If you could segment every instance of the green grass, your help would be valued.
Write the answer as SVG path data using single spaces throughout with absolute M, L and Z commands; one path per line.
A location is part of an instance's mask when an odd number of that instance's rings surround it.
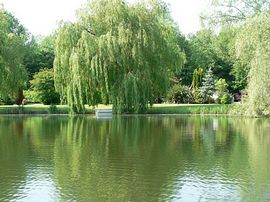
M 231 109 L 231 105 L 208 104 L 156 104 L 145 113 L 150 114 L 228 114 L 229 110 Z M 54 108 L 48 105 L 36 104 L 26 105 L 22 107 L 19 107 L 16 105 L 9 106 L 7 105 L 0 106 L 0 114 L 69 114 L 69 110 L 68 106 L 64 105 L 56 105 Z M 94 114 L 95 111 L 92 107 L 86 106 L 86 114 Z M 112 109 L 112 105 L 100 105 L 95 109 Z
M 228 114 L 232 106 L 232 105 L 211 104 L 210 104 L 157 104 L 150 108 L 147 113 L 152 114 Z
M 57 105 L 53 106 L 40 104 L 32 104 L 30 105 L 26 105 L 22 107 L 20 107 L 16 105 L 4 105 L 0 106 L 0 114 L 69 114 L 70 112 L 69 107 L 66 105 Z M 93 114 L 96 112 L 95 111 L 92 107 L 86 106 L 86 114 Z M 111 109 L 111 106 L 100 105 L 96 108 L 99 109 Z

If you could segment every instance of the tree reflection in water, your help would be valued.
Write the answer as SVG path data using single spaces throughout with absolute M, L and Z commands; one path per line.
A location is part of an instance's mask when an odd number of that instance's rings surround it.
M 270 181 L 268 154 L 270 153 L 270 139 L 269 135 L 270 121 L 265 119 L 246 119 L 234 117 L 194 116 L 147 116 L 115 117 L 111 120 L 97 120 L 93 117 L 53 117 L 0 117 L 0 200 L 15 200 L 19 198 L 33 199 L 36 194 L 48 200 L 111 201 L 146 201 L 182 199 L 187 200 L 211 200 L 215 199 L 222 200 L 228 199 L 235 200 L 264 200 L 269 199 Z M 35 189 L 27 194 L 26 189 Z

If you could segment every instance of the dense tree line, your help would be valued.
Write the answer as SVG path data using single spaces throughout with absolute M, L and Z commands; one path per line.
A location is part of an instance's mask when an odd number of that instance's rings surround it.
M 54 84 L 63 104 L 69 104 L 74 112 L 83 112 L 85 103 L 94 106 L 99 103 L 112 104 L 117 112 L 142 112 L 149 106 L 156 102 L 197 103 L 209 103 L 215 100 L 219 103 L 228 103 L 232 95 L 242 93 L 243 97 L 243 109 L 238 110 L 249 116 L 270 115 L 269 48 L 270 35 L 269 22 L 270 2 L 263 0 L 237 0 L 213 1 L 209 10 L 202 15 L 203 29 L 194 34 L 183 36 L 170 16 L 169 10 L 166 4 L 160 0 L 147 1 L 131 4 L 121 0 L 91 0 L 78 13 L 78 17 L 75 23 L 65 22 L 61 23 L 57 32 L 50 36 L 40 39 L 33 37 L 20 23 L 17 19 L 5 10 L 1 8 L 0 35 L 0 100 L 15 99 L 22 96 L 22 88 L 36 102 L 51 103 L 49 98 L 44 101 L 32 95 L 37 95 L 35 84 L 45 94 L 58 96 L 54 88 Z M 40 81 L 44 85 L 39 86 Z
M 30 86 L 29 82 L 38 71 L 43 68 L 53 68 L 54 52 L 54 37 L 50 36 L 40 39 L 39 40 L 29 33 L 25 27 L 11 14 L 7 11 L 0 7 L 0 78 L 0 103 L 11 104 L 16 101 L 17 104 L 21 104 L 24 97 L 23 90 L 27 90 Z

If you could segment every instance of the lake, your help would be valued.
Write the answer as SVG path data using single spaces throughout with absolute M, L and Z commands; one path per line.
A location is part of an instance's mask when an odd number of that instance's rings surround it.
M 0 201 L 116 201 L 270 201 L 270 119 L 253 119 L 237 117 L 202 116 L 119 116 L 106 120 L 98 120 L 94 117 L 88 116 L 69 117 L 65 116 L 46 116 L 42 117 L 28 116 L 0 116 Z

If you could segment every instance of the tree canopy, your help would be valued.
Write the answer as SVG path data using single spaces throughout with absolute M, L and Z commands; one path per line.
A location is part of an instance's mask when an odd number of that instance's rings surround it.
M 43 37 L 40 39 L 33 38 L 29 44 L 28 43 L 26 53 L 24 59 L 24 64 L 29 76 L 29 80 L 31 80 L 32 79 L 34 74 L 40 70 L 44 68 L 53 68 L 54 55 L 54 51 L 55 43 L 54 45 L 55 40 L 55 36 L 54 35 L 50 35 L 50 36 Z
M 38 72 L 34 74 L 33 78 L 34 79 L 30 81 L 32 93 L 35 100 L 44 104 L 59 104 L 60 100 L 59 95 L 60 94 L 56 93 L 54 85 L 54 74 L 53 69 L 43 68 L 45 69 L 42 69 Z
M 247 96 L 243 107 L 246 115 L 257 116 L 269 116 L 270 114 L 270 52 L 270 48 L 269 44 L 270 38 L 270 13 L 261 13 L 261 14 L 246 21 L 246 22 L 239 33 L 237 40 L 237 56 L 241 59 L 248 60 L 247 63 L 250 66 L 250 70 L 248 75 L 248 79 Z
M 204 22 L 206 22 L 211 25 L 217 25 L 215 24 L 223 25 L 227 25 L 238 24 L 241 22 L 243 22 L 252 16 L 254 16 L 261 13 L 262 12 L 269 10 L 270 6 L 270 1 L 268 0 L 211 0 L 211 4 L 210 9 L 208 9 L 206 14 L 203 17 Z
M 27 35 L 26 31 L 22 25 L 20 24 L 18 20 L 5 10 L 0 8 L 0 68 L 0 97 L 2 98 L 11 97 L 15 97 L 16 93 L 17 93 L 19 88 L 23 85 L 26 80 L 27 76 L 26 71 L 23 65 L 23 61 L 25 50 L 25 45 L 27 41 Z
M 169 15 L 167 7 L 165 3 L 157 0 L 138 2 L 133 4 L 129 4 L 121 0 L 95 0 L 89 1 L 86 6 L 80 10 L 77 23 L 63 23 L 60 28 L 56 42 L 56 57 L 54 62 L 56 87 L 61 96 L 62 102 L 67 102 L 75 112 L 80 112 L 84 110 L 84 104 L 94 105 L 98 104 L 101 99 L 103 103 L 112 103 L 113 107 L 116 112 L 143 112 L 149 105 L 153 103 L 155 98 L 166 93 L 169 82 L 169 73 L 181 68 L 184 61 L 184 55 L 177 43 L 177 30 Z

